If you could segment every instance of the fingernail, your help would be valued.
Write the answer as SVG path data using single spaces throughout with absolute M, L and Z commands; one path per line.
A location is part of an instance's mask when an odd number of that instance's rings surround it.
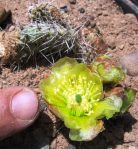
M 24 90 L 23 90 L 14 96 L 12 100 L 11 107 L 12 113 L 15 118 L 23 120 L 33 120 L 35 117 L 37 113 L 38 109 L 38 101 L 36 95 L 33 93 L 34 92 L 28 89 Z

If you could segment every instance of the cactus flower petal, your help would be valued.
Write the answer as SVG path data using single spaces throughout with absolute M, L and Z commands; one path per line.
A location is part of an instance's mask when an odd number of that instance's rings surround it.
M 99 70 L 98 65 L 94 65 L 93 69 L 89 66 L 87 64 L 79 63 L 75 60 L 71 58 L 66 57 L 61 59 L 53 65 L 51 69 L 51 73 L 48 78 L 43 79 L 40 85 L 41 90 L 44 98 L 48 106 L 55 115 L 64 121 L 65 126 L 70 129 L 69 136 L 71 140 L 78 141 L 87 141 L 91 140 L 97 136 L 100 132 L 104 130 L 103 122 L 102 119 L 104 118 L 108 119 L 113 117 L 117 113 L 121 111 L 122 105 L 126 108 L 128 104 L 124 102 L 121 98 L 116 95 L 112 94 L 108 97 L 104 97 L 103 84 L 103 79 L 106 78 L 101 76 L 101 72 L 104 72 L 103 75 L 107 75 L 108 77 L 111 76 L 107 82 L 112 82 L 116 83 L 122 79 L 122 75 L 118 69 L 111 67 L 110 72 L 108 76 L 106 70 Z M 94 68 L 98 68 L 97 70 Z M 131 94 L 127 94 L 128 96 Z

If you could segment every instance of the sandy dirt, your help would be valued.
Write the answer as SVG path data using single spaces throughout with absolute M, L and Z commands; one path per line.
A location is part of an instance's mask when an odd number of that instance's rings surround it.
M 71 142 L 68 137 L 68 131 L 65 127 L 62 122 L 58 120 L 47 110 L 40 114 L 40 116 L 36 122 L 28 129 L 5 140 L 0 142 L 0 149 L 50 149 L 73 149 L 73 147 L 77 149 L 138 149 L 138 107 L 138 98 L 136 98 L 134 102 L 129 111 L 122 116 L 112 119 L 108 122 L 105 123 L 106 130 L 98 135 L 93 141 L 89 142 Z M 138 50 L 138 23 L 136 17 L 132 14 L 123 14 L 122 10 L 116 4 L 113 0 L 77 0 L 76 4 L 70 4 L 68 0 L 53 0 L 52 3 L 60 8 L 66 5 L 68 10 L 67 14 L 71 24 L 76 27 L 82 26 L 84 24 L 88 21 L 93 25 L 97 25 L 99 29 L 102 34 L 105 41 L 108 45 L 110 49 L 109 51 L 112 55 L 114 59 L 118 62 L 118 58 L 124 55 Z M 36 68 L 29 66 L 29 67 L 18 71 L 12 72 L 10 68 L 3 67 L 1 71 L 0 78 L 0 88 L 12 86 L 26 86 L 32 88 L 39 96 L 41 98 L 38 87 L 40 81 L 48 72 L 47 68 L 43 66 Z M 13 20 L 13 24 L 26 24 L 28 21 L 27 13 L 28 7 L 32 3 L 38 1 L 20 0 L 4 0 L 6 1 L 0 0 L 0 5 L 12 11 Z M 138 90 L 138 77 L 127 77 L 125 84 L 134 88 Z

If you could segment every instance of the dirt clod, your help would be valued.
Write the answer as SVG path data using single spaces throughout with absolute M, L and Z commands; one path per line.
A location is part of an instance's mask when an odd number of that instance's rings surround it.
M 128 55 L 126 55 L 120 58 L 120 62 L 122 66 L 127 73 L 129 75 L 134 76 L 138 76 L 138 52 L 133 52 L 135 53 L 132 53 Z

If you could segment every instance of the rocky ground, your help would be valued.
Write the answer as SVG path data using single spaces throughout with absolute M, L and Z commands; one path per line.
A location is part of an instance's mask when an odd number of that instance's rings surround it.
M 47 148 L 56 149 L 121 149 L 138 149 L 138 107 L 138 98 L 136 98 L 128 113 L 127 113 L 122 116 L 107 122 L 105 126 L 107 129 L 91 142 L 71 142 L 68 138 L 68 130 L 64 127 L 63 123 L 58 120 L 47 110 L 40 114 L 40 116 L 36 122 L 29 128 L 23 132 L 5 140 L 0 143 L 0 149 L 25 149 L 49 149 Z M 75 27 L 79 27 L 83 25 L 87 22 L 92 26 L 97 26 L 102 34 L 105 41 L 108 45 L 109 49 L 109 53 L 113 56 L 114 60 L 118 63 L 120 58 L 128 54 L 138 51 L 138 23 L 136 17 L 132 14 L 124 14 L 120 7 L 117 6 L 114 0 L 51 0 L 46 0 L 60 8 L 65 12 L 65 16 L 70 20 L 70 24 Z M 9 86 L 22 85 L 30 87 L 36 91 L 39 95 L 38 85 L 40 80 L 45 76 L 48 70 L 43 66 L 37 68 L 31 67 L 18 71 L 12 72 L 10 68 L 2 68 L 0 76 L 0 88 L 8 87 Z M 38 0 L 13 0 L 15 1 L 7 0 L 0 0 L 0 6 L 11 10 L 13 18 L 12 20 L 13 24 L 24 24 L 28 23 L 27 10 L 31 3 L 36 3 Z M 131 76 L 127 76 L 125 83 L 126 84 L 138 90 L 138 63 L 132 65 L 130 64 L 134 61 L 128 58 L 122 62 L 125 67 L 131 67 L 130 74 Z M 135 59 L 138 59 L 138 53 L 133 55 L 137 55 Z M 132 73 L 135 72 L 135 75 Z

